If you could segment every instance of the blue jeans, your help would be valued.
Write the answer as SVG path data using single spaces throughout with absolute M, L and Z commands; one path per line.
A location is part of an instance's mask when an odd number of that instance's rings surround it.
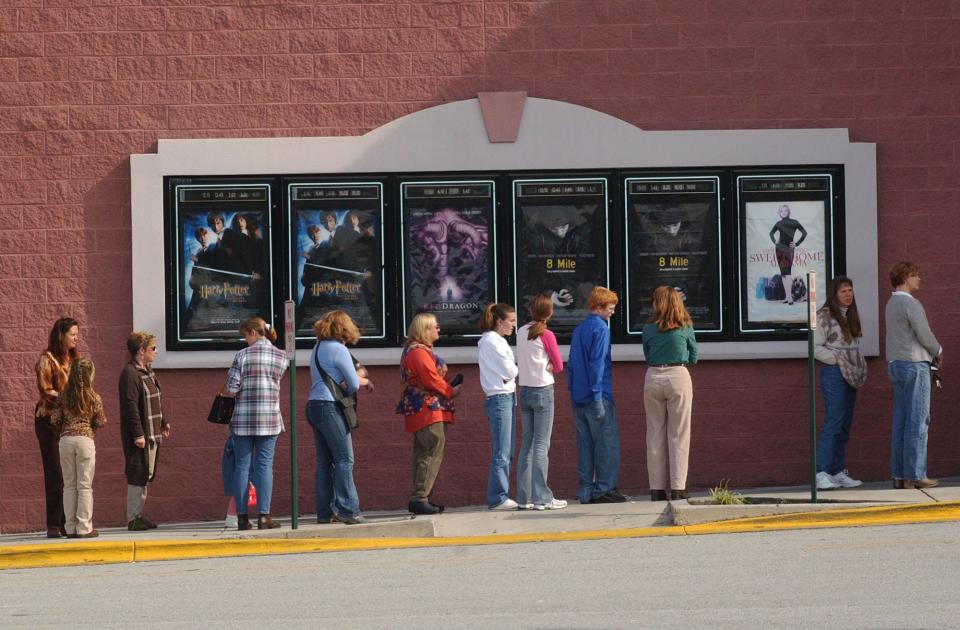
M 233 442 L 234 436 L 228 432 L 222 457 L 221 468 L 224 491 L 225 496 L 234 496 L 234 481 L 236 465 L 234 446 Z M 256 468 L 256 451 L 253 452 L 251 464 L 251 468 Z M 246 503 L 247 497 L 245 492 L 244 500 Z M 253 481 L 252 475 L 248 481 Z
M 485 401 L 485 410 L 488 418 L 491 434 L 492 454 L 488 478 L 487 501 L 489 507 L 494 507 L 502 503 L 508 498 L 510 464 L 514 448 L 516 427 L 515 418 L 515 398 L 514 393 L 488 396 Z
M 234 494 L 238 516 L 247 514 L 247 494 L 248 482 L 251 478 L 251 468 L 254 450 L 256 450 L 255 466 L 252 472 L 252 480 L 257 492 L 257 508 L 259 514 L 270 514 L 273 482 L 273 464 L 275 449 L 279 434 L 266 436 L 243 436 L 233 435 L 235 457 L 234 486 Z
M 930 419 L 930 364 L 925 362 L 909 362 L 896 360 L 888 363 L 887 372 L 894 389 L 891 458 L 891 475 L 897 479 L 924 479 L 927 475 L 927 442 Z
M 516 500 L 522 505 L 530 503 L 539 504 L 548 504 L 555 498 L 547 483 L 550 441 L 554 419 L 554 385 L 540 387 L 521 387 L 519 399 L 522 428 L 522 441 L 518 463 Z
M 857 390 L 849 385 L 844 379 L 838 365 L 823 365 L 820 369 L 820 387 L 825 407 L 825 418 L 818 438 L 816 455 L 818 472 L 824 471 L 833 476 L 845 469 L 845 447 L 849 439 Z
M 612 489 L 617 487 L 620 463 L 620 438 L 615 409 L 612 401 L 605 399 L 582 405 L 574 403 L 573 408 L 576 427 L 578 458 L 578 500 L 582 503 L 586 503 Z
M 316 508 L 318 521 L 326 521 L 335 513 L 341 516 L 355 516 L 360 512 L 358 495 L 353 477 L 354 458 L 351 435 L 346 429 L 344 418 L 336 403 L 331 401 L 309 400 L 306 406 L 306 417 L 313 430 L 316 443 L 316 463 L 315 480 Z

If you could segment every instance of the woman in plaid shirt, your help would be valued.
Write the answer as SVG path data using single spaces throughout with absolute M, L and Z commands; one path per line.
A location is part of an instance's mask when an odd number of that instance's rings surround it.
M 239 329 L 248 346 L 238 352 L 229 371 L 222 395 L 236 397 L 236 404 L 230 427 L 234 442 L 236 460 L 234 482 L 234 493 L 237 506 L 238 530 L 251 529 L 245 495 L 250 475 L 252 452 L 256 451 L 256 465 L 251 478 L 257 491 L 258 529 L 271 529 L 281 525 L 273 521 L 270 514 L 273 480 L 273 463 L 276 444 L 280 433 L 284 430 L 279 401 L 280 381 L 288 365 L 285 353 L 273 345 L 277 338 L 276 330 L 257 316 L 243 322 Z

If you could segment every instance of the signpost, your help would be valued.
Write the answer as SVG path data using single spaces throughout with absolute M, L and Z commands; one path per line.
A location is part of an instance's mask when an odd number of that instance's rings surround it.
M 809 378 L 808 389 L 809 428 L 810 434 L 811 488 L 811 502 L 817 503 L 817 496 L 816 477 L 817 473 L 816 450 L 816 405 L 815 385 L 816 387 L 814 348 L 814 336 L 817 324 L 816 319 L 816 271 L 807 271 L 808 297 L 808 374 Z
M 290 386 L 290 433 L 291 455 L 291 529 L 298 529 L 298 473 L 297 450 L 297 432 L 296 411 L 297 407 L 296 392 L 296 357 L 295 300 L 289 299 L 284 302 L 284 330 L 285 334 L 284 345 L 289 362 Z

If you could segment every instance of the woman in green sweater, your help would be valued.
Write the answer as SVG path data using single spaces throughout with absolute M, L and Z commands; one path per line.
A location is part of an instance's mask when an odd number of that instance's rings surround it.
M 667 500 L 667 487 L 671 490 L 670 499 L 687 498 L 686 488 L 693 393 L 691 378 L 686 366 L 697 362 L 698 352 L 691 318 L 679 293 L 671 286 L 660 286 L 654 292 L 652 303 L 653 309 L 651 320 L 643 329 L 643 348 L 648 367 L 644 384 L 644 403 L 647 427 L 646 438 L 648 475 L 652 501 Z

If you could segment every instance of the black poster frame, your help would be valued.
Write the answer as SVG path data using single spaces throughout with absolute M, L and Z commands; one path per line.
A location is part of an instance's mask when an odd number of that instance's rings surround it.
M 278 269 L 283 269 L 276 248 L 277 215 L 279 194 L 277 177 L 258 175 L 237 177 L 197 176 L 169 176 L 164 178 L 164 213 L 165 297 L 167 350 L 236 350 L 244 345 L 238 329 L 240 321 L 255 313 L 273 326 L 279 318 L 278 303 L 280 292 Z M 259 258 L 266 265 L 262 268 L 236 271 L 209 264 L 208 271 L 219 276 L 244 278 L 254 274 L 254 281 L 266 283 L 264 310 L 250 309 L 229 326 L 225 326 L 211 335 L 184 336 L 184 318 L 191 305 L 182 302 L 181 295 L 186 299 L 186 289 L 193 291 L 186 277 L 188 267 L 192 278 L 198 255 L 208 249 L 199 243 L 200 231 L 217 232 L 211 224 L 198 227 L 195 235 L 198 251 L 187 260 L 186 222 L 181 226 L 179 189 L 205 191 L 253 189 L 262 188 L 266 193 L 264 212 L 268 225 L 251 225 L 250 233 L 260 229 L 262 243 L 267 247 Z M 224 216 L 220 224 L 225 234 L 220 240 L 226 242 L 226 235 L 237 226 L 226 227 L 229 222 L 227 215 L 248 218 L 249 212 L 216 209 Z M 203 199 L 204 203 L 226 205 L 250 202 L 233 194 Z M 212 215 L 215 209 L 195 211 Z

